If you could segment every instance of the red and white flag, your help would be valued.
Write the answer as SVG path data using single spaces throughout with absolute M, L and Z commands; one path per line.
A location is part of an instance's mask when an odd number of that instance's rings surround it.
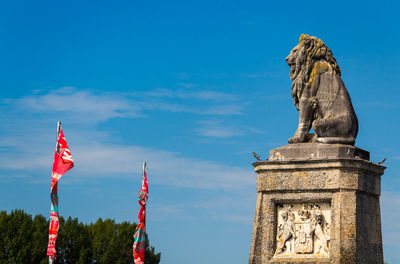
M 133 253 L 134 260 L 134 264 L 144 264 L 145 253 L 146 233 L 146 204 L 148 197 L 148 187 L 146 167 L 146 163 L 143 163 L 143 171 L 142 186 L 139 192 L 139 197 L 138 201 L 140 206 L 140 210 L 138 216 L 139 223 L 136 228 L 134 236 Z
M 55 245 L 57 237 L 59 225 L 58 197 L 57 188 L 58 190 L 58 181 L 61 177 L 64 174 L 74 166 L 74 162 L 61 127 L 60 128 L 55 151 L 53 167 L 51 181 L 51 212 L 50 217 L 49 236 L 49 240 L 48 244 L 47 253 L 50 259 L 54 259 L 56 256 L 56 252 Z

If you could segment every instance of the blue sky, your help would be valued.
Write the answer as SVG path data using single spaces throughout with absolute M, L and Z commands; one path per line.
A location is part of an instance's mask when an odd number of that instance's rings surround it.
M 0 11 L 0 85 L 0 210 L 21 208 L 32 214 L 49 215 L 50 204 L 49 189 L 57 121 L 61 121 L 75 162 L 75 168 L 62 177 L 59 189 L 61 215 L 77 217 L 84 222 L 94 221 L 99 217 L 135 221 L 138 213 L 137 194 L 140 187 L 141 162 L 147 160 L 150 190 L 148 214 L 148 230 L 151 243 L 162 253 L 161 264 L 247 263 L 256 199 L 256 176 L 250 164 L 255 161 L 250 152 L 255 151 L 264 159 L 270 149 L 285 145 L 296 129 L 297 114 L 290 95 L 289 69 L 284 59 L 303 32 L 321 38 L 333 52 L 342 70 L 342 77 L 352 98 L 360 126 L 356 145 L 371 152 L 371 159 L 376 162 L 387 157 L 385 174 L 382 179 L 382 219 L 385 259 L 391 263 L 399 263 L 400 211 L 400 146 L 399 141 L 400 23 L 397 14 L 400 3 L 393 1 L 338 1 L 332 2 L 310 1 L 191 1 L 2 1 Z

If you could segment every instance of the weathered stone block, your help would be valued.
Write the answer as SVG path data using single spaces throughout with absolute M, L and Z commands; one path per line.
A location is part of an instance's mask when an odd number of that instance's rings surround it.
M 258 193 L 249 264 L 284 263 L 296 263 L 379 264 L 383 263 L 379 197 L 380 193 L 380 179 L 385 167 L 369 161 L 369 152 L 349 145 L 312 143 L 302 143 L 290 145 L 275 149 L 270 152 L 270 159 L 265 161 L 259 161 L 253 164 L 257 175 L 257 189 Z

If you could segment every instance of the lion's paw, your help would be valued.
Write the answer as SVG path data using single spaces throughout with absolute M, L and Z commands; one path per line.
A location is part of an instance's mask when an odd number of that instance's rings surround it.
M 293 137 L 289 139 L 288 142 L 289 144 L 293 144 L 298 143 L 305 142 L 305 137 Z

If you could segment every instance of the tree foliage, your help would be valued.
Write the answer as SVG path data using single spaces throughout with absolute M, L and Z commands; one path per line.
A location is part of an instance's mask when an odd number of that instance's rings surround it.
M 60 216 L 60 227 L 56 244 L 57 254 L 57 258 L 55 262 L 61 264 L 73 263 L 90 264 L 107 264 L 111 263 L 122 264 L 133 264 L 133 258 L 132 253 L 133 235 L 137 224 L 127 222 L 117 223 L 113 220 L 107 219 L 103 221 L 100 217 L 95 223 L 85 224 L 79 222 L 77 218 L 70 217 L 66 220 Z M 34 263 L 43 264 L 48 263 L 48 259 L 46 255 L 48 236 L 49 221 L 41 215 L 37 215 L 33 218 L 22 210 L 13 210 L 9 214 L 5 211 L 0 211 L 0 263 Z M 158 264 L 160 261 L 161 253 L 155 253 L 154 247 L 150 246 L 147 238 L 146 245 L 145 264 Z

